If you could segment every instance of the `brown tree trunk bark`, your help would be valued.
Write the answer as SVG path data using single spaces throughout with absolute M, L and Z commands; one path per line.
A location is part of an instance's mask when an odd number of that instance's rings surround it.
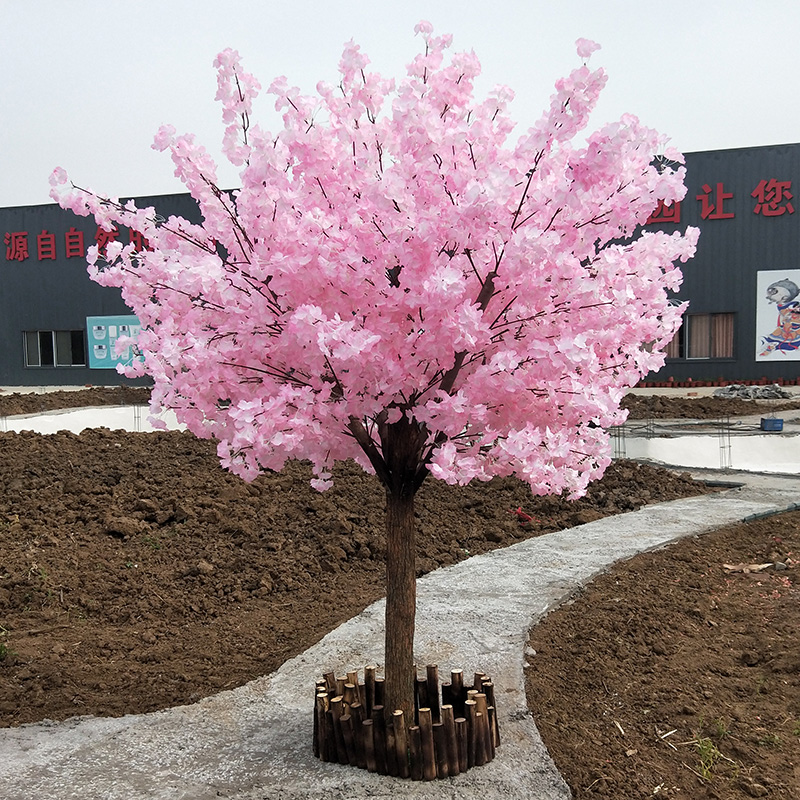
M 385 663 L 385 708 L 388 715 L 402 709 L 406 725 L 414 724 L 414 660 L 413 652 L 416 598 L 414 492 L 404 492 L 386 488 L 386 535 L 387 539 L 386 570 Z

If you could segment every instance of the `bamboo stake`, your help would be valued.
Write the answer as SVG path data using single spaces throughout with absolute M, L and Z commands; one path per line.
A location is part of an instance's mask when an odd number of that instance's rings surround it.
M 418 714 L 420 708 L 430 708 L 430 704 L 428 699 L 427 684 L 427 678 L 416 676 L 415 681 L 416 710 Z
M 315 755 L 325 761 L 329 761 L 328 752 L 328 744 L 325 733 L 325 715 L 328 705 L 328 695 L 324 692 L 318 692 L 315 701 L 314 726 L 314 751 Z
M 442 721 L 444 726 L 449 776 L 456 776 L 460 771 L 455 724 L 452 704 L 444 704 L 441 709 L 442 715 Z
M 489 722 L 487 699 L 485 693 L 478 693 L 475 698 L 477 705 L 477 710 L 482 716 L 481 734 L 483 738 L 483 745 L 486 756 L 486 761 L 490 761 L 494 756 L 491 729 Z
M 488 732 L 488 728 L 485 715 L 479 711 L 475 711 L 476 744 L 476 754 L 475 765 L 480 766 L 486 764 L 489 759 L 486 747 L 486 732 Z
M 375 704 L 375 680 L 377 667 L 374 665 L 365 666 L 365 690 L 366 694 L 365 703 L 365 711 L 367 717 L 371 717 L 372 709 Z
M 451 682 L 442 682 L 441 687 L 441 692 L 442 706 L 447 705 L 453 705 L 452 687 Z
M 466 772 L 469 766 L 468 761 L 468 729 L 467 720 L 463 717 L 457 717 L 455 721 L 456 736 L 458 753 L 459 772 Z
M 417 725 L 409 727 L 409 746 L 411 766 L 411 776 L 412 780 L 419 781 L 423 780 L 423 758 L 421 738 L 421 728 Z
M 381 705 L 375 705 L 372 710 L 372 717 L 374 736 L 374 743 L 375 757 L 378 774 L 388 774 L 386 754 L 386 726 L 384 714 L 384 707 Z
M 313 713 L 313 753 L 315 757 L 320 758 L 320 734 L 319 713 L 318 702 L 315 698 Z
M 482 689 L 483 693 L 486 695 L 487 701 L 487 705 L 492 706 L 496 706 L 495 701 L 494 683 L 488 679 L 483 682 Z
M 359 673 L 356 669 L 356 671 L 347 671 L 347 682 L 353 685 L 356 696 L 356 702 L 363 702 L 358 692 L 359 684 Z
M 335 732 L 335 726 L 332 709 L 328 708 L 324 713 L 324 735 L 327 746 L 327 761 L 337 763 L 339 762 L 337 742 Z
M 385 678 L 376 678 L 374 683 L 375 685 L 375 698 L 373 707 L 378 705 L 383 706 L 385 699 L 385 693 L 384 689 L 385 683 Z
M 328 672 L 323 675 L 326 684 L 327 690 L 334 697 L 336 693 L 336 680 L 334 672 Z
M 472 689 L 473 689 L 479 692 L 481 691 L 483 681 L 486 677 L 484 672 L 475 672 L 474 677 Z
M 349 763 L 341 725 L 341 717 L 343 713 L 342 706 L 342 696 L 336 696 L 330 700 L 330 707 L 332 716 L 338 763 L 345 764 Z
M 355 702 L 350 708 L 350 713 L 353 717 L 354 723 L 357 729 L 360 726 L 365 718 L 364 708 L 361 703 Z
M 347 706 L 348 710 L 356 700 L 357 702 L 357 698 L 355 686 L 353 683 L 345 683 L 344 687 L 343 698 L 343 703 Z
M 408 749 L 408 739 L 403 710 L 395 710 L 393 713 L 393 726 L 395 739 L 396 759 L 400 777 L 404 778 L 408 778 L 410 773 Z
M 484 693 L 486 694 L 487 706 L 490 708 L 494 707 L 495 712 L 489 716 L 492 723 L 493 744 L 495 748 L 500 747 L 500 740 L 499 725 L 496 712 L 497 708 L 495 699 L 494 686 L 493 682 L 488 681 L 483 684 Z
M 454 709 L 454 715 L 457 717 L 463 716 L 464 710 L 463 704 L 465 699 L 463 680 L 463 670 L 457 669 L 451 671 L 451 692 Z
M 427 689 L 428 703 L 431 711 L 433 722 L 441 722 L 441 718 L 439 692 L 439 686 L 438 665 L 427 665 L 426 670 Z
M 488 716 L 489 736 L 492 757 L 493 759 L 496 753 L 496 749 L 499 745 L 499 740 L 495 738 L 495 731 L 497 727 L 496 710 L 493 706 L 488 706 L 487 711 Z
M 343 714 L 340 720 L 347 759 L 350 766 L 358 766 L 358 762 L 355 743 L 355 735 L 352 716 L 349 714 Z
M 354 737 L 357 765 L 359 768 L 366 769 L 366 761 L 363 722 L 364 720 L 363 706 L 359 703 L 354 703 L 350 709 L 350 714 L 353 719 Z
M 387 771 L 390 776 L 397 777 L 399 774 L 399 769 L 397 759 L 396 744 L 396 740 L 393 723 L 394 722 L 390 721 L 386 724 L 386 749 Z
M 430 708 L 419 708 L 419 724 L 421 739 L 423 759 L 423 776 L 424 780 L 435 780 L 437 772 L 436 767 L 434 738 L 432 726 L 432 717 Z
M 437 778 L 445 778 L 450 776 L 447 748 L 446 733 L 442 722 L 434 722 L 432 725 L 434 740 Z
M 476 765 L 477 752 L 478 746 L 478 734 L 475 716 L 476 716 L 476 701 L 469 699 L 465 701 L 465 713 L 468 729 L 468 748 L 467 752 L 468 762 L 468 767 L 470 768 Z
M 344 694 L 344 690 L 345 684 L 347 680 L 346 676 L 336 676 L 336 694 L 343 696 Z
M 364 682 L 359 682 L 357 685 L 358 696 L 359 698 L 359 702 L 365 710 L 365 713 L 368 714 L 367 707 L 367 698 L 366 687 Z
M 374 732 L 373 721 L 370 719 L 365 719 L 362 724 L 362 728 L 366 766 L 367 770 L 373 773 L 377 772 L 377 767 L 374 743 Z

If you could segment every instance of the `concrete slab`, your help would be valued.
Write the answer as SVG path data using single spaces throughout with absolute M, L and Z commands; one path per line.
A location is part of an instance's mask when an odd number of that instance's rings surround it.
M 151 432 L 157 429 L 150 422 L 151 416 L 147 405 L 126 405 L 124 406 L 100 406 L 58 410 L 45 413 L 0 416 L 0 431 L 9 431 L 13 432 L 30 431 L 42 434 L 52 434 L 61 431 L 67 431 L 77 434 L 88 428 L 106 427 L 112 430 L 123 430 L 135 432 Z M 162 420 L 169 430 L 184 430 L 185 426 L 178 423 L 174 413 L 170 411 L 164 411 L 155 419 Z
M 744 519 L 796 507 L 800 494 L 800 477 L 704 472 L 703 478 L 739 482 L 743 485 L 720 493 L 662 504 L 537 538 L 431 573 L 418 582 L 417 663 L 437 663 L 442 672 L 455 668 L 486 671 L 495 681 L 503 743 L 494 762 L 457 777 L 426 784 L 372 775 L 360 770 L 321 763 L 311 753 L 313 681 L 329 668 L 339 672 L 381 662 L 383 602 L 378 602 L 270 675 L 186 707 L 116 719 L 79 718 L 60 723 L 41 723 L 0 731 L 0 796 L 5 800 L 144 800 L 251 800 L 317 798 L 456 798 L 468 800 L 568 800 L 569 790 L 548 756 L 527 709 L 524 688 L 524 649 L 529 626 L 614 562 L 682 537 Z

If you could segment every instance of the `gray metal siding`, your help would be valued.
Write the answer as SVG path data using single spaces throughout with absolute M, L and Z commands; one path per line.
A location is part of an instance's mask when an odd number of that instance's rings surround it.
M 681 205 L 681 225 L 659 224 L 651 228 L 668 231 L 692 225 L 700 228 L 701 233 L 696 257 L 683 266 L 684 282 L 678 297 L 690 302 L 688 313 L 735 313 L 735 359 L 670 360 L 663 369 L 648 379 L 658 381 L 673 377 L 678 381 L 728 380 L 794 380 L 800 370 L 800 362 L 756 362 L 756 275 L 759 270 L 800 269 L 800 144 L 783 145 L 686 154 L 688 194 Z M 793 213 L 770 217 L 754 213 L 756 201 L 750 194 L 762 180 L 791 181 Z M 724 210 L 735 214 L 733 219 L 701 219 L 701 201 L 696 199 L 705 183 L 714 189 L 719 182 L 734 196 L 726 201 Z
M 800 269 L 800 144 L 783 145 L 686 154 L 688 193 L 681 206 L 681 224 L 661 223 L 650 227 L 670 232 L 693 224 L 702 230 L 696 258 L 684 266 L 684 284 L 677 298 L 690 301 L 689 313 L 735 313 L 734 359 L 671 360 L 660 372 L 647 377 L 652 381 L 759 380 L 795 380 L 800 372 L 800 361 L 756 362 L 756 275 L 759 270 Z M 5 243 L 0 251 L 0 385 L 86 384 L 116 384 L 123 380 L 115 371 L 80 368 L 25 368 L 23 361 L 23 330 L 84 330 L 86 317 L 129 313 L 117 290 L 100 287 L 87 278 L 84 258 L 65 258 L 64 235 L 71 226 L 83 231 L 86 246 L 93 244 L 97 226 L 89 218 L 81 218 L 52 205 L 0 209 L 0 233 L 27 231 L 30 256 L 22 262 L 6 260 Z M 755 201 L 751 193 L 762 179 L 791 181 L 794 212 L 771 217 L 753 213 Z M 704 182 L 713 187 L 722 182 L 725 191 L 734 193 L 724 208 L 735 215 L 732 219 L 701 219 L 701 202 L 696 199 Z M 188 194 L 136 199 L 140 207 L 153 205 L 162 216 L 178 214 L 194 221 L 200 219 L 197 206 Z M 35 239 L 44 229 L 56 236 L 56 260 L 38 260 Z M 119 240 L 128 242 L 124 231 Z
M 85 330 L 86 317 L 132 313 L 123 301 L 118 290 L 99 286 L 88 278 L 85 257 L 66 258 L 64 234 L 72 227 L 83 231 L 85 248 L 95 244 L 96 225 L 92 219 L 77 216 L 53 204 L 0 209 L 0 268 L 2 272 L 0 283 L 0 386 L 38 385 L 116 385 L 120 383 L 142 383 L 147 381 L 125 379 L 113 370 L 91 370 L 86 367 L 24 367 L 23 330 Z M 199 219 L 198 207 L 188 195 L 170 195 L 162 197 L 140 198 L 136 202 L 141 208 L 154 204 L 162 215 L 179 214 L 193 220 Z M 21 261 L 7 259 L 7 245 L 4 240 L 5 233 L 27 232 L 29 257 Z M 45 230 L 55 236 L 55 260 L 37 258 L 37 236 Z M 127 231 L 121 231 L 120 241 L 128 242 Z

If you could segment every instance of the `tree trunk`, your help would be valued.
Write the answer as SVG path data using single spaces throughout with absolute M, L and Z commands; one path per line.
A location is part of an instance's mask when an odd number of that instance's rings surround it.
M 389 716 L 396 710 L 403 710 L 406 725 L 412 725 L 414 718 L 414 660 L 413 651 L 416 599 L 414 492 L 405 492 L 386 488 L 386 535 L 387 541 L 386 564 L 385 667 L 385 708 Z

